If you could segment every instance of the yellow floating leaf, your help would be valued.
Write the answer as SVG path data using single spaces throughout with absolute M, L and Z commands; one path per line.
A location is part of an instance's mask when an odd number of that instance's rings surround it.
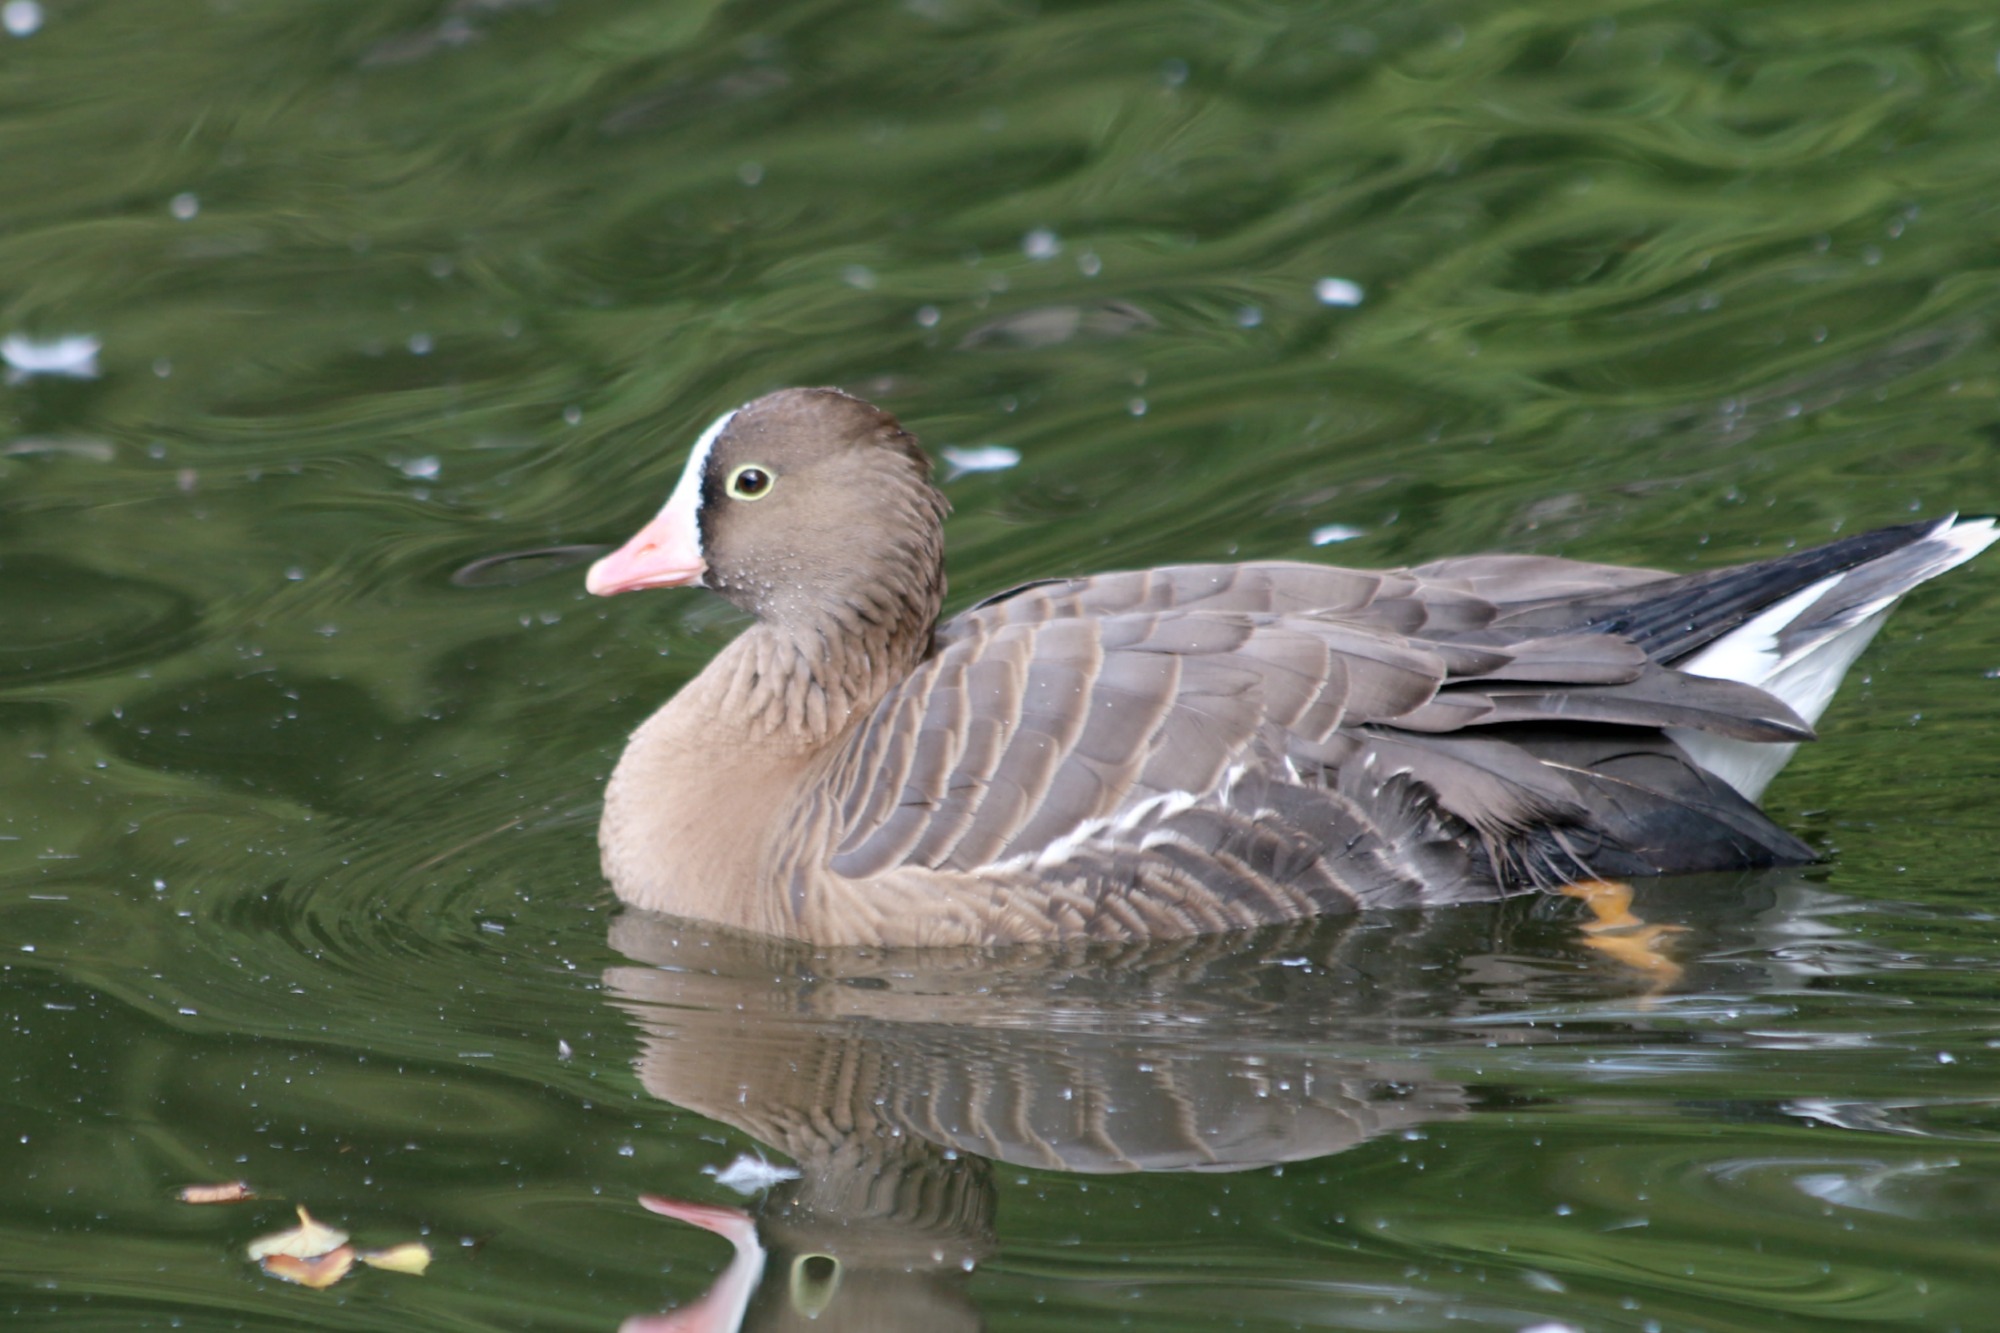
M 268 1254 L 259 1262 L 265 1272 L 286 1281 L 316 1289 L 326 1288 L 341 1280 L 352 1268 L 357 1254 L 350 1246 L 342 1245 L 325 1254 L 308 1257 L 300 1257 L 281 1252 Z
M 362 1262 L 372 1267 L 412 1275 L 423 1275 L 432 1259 L 432 1253 L 428 1246 L 419 1242 L 409 1242 L 377 1250 L 362 1250 L 356 1255 Z
M 329 1253 L 346 1244 L 348 1234 L 312 1219 L 302 1204 L 296 1209 L 301 1223 L 296 1228 L 262 1237 L 250 1244 L 247 1251 L 249 1259 L 259 1260 L 278 1255 L 299 1259 L 312 1259 Z
M 200 1205 L 237 1203 L 254 1199 L 257 1195 L 245 1181 L 237 1181 L 214 1184 L 197 1184 L 185 1186 L 178 1192 L 177 1199 L 183 1203 Z

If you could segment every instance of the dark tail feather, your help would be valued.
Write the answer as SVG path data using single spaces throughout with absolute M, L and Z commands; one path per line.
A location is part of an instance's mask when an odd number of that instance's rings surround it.
M 1879 558 L 1925 537 L 1941 525 L 1936 519 L 1871 531 L 1763 562 L 1698 573 L 1551 606 L 1531 608 L 1508 618 L 1508 622 L 1552 627 L 1557 620 L 1566 631 L 1621 635 L 1640 646 L 1653 661 L 1672 664 L 1743 624 L 1774 603 L 1825 578 Z

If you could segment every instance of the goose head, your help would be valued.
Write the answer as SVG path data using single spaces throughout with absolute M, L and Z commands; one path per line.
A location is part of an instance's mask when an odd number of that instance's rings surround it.
M 854 612 L 868 625 L 904 620 L 891 612 L 905 603 L 925 605 L 926 626 L 942 596 L 942 520 L 949 506 L 932 484 L 930 459 L 890 413 L 835 389 L 787 389 L 764 396 L 721 416 L 696 440 L 682 474 L 664 508 L 624 545 L 593 564 L 586 579 L 589 592 L 604 595 L 657 587 L 704 586 L 765 621 L 797 625 Z

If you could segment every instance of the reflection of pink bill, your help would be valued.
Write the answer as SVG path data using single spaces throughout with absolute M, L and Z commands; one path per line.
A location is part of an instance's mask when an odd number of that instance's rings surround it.
M 673 1200 L 647 1194 L 638 1200 L 648 1211 L 694 1225 L 728 1240 L 736 1250 L 733 1259 L 708 1292 L 695 1302 L 670 1313 L 632 1316 L 621 1323 L 619 1333 L 731 1333 L 740 1328 L 765 1266 L 766 1252 L 757 1239 L 754 1222 L 749 1213 L 731 1207 Z

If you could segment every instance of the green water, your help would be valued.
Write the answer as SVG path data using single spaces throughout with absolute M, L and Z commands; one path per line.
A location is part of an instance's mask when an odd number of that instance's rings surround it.
M 1010 447 L 1019 466 L 953 478 L 952 574 L 959 604 L 1024 578 L 1183 559 L 1276 556 L 1386 565 L 1487 548 L 1678 566 L 1728 562 L 1919 514 L 2000 509 L 2000 13 L 1982 1 L 1342 3 L 964 0 L 712 5 L 624 0 L 43 0 L 36 32 L 0 38 L 0 337 L 99 339 L 94 376 L 16 375 L 0 388 L 0 1314 L 7 1328 L 596 1329 L 699 1300 L 731 1259 L 724 1240 L 641 1209 L 641 1193 L 749 1208 L 771 1253 L 747 1326 L 876 1329 L 1992 1328 L 2000 1295 L 1999 559 L 1952 573 L 1900 610 L 1770 804 L 1832 859 L 1803 872 L 1644 886 L 1637 907 L 1678 976 L 1594 948 L 1574 903 L 1519 904 L 1104 956 L 884 959 L 746 947 L 621 916 L 595 869 L 595 810 L 625 733 L 734 632 L 723 606 L 694 593 L 589 601 L 574 554 L 495 558 L 620 539 L 659 504 L 695 431 L 722 409 L 784 383 L 837 383 L 883 401 L 935 448 Z M 439 1256 L 424 1278 L 365 1272 L 324 1293 L 279 1284 L 241 1257 L 299 1201 L 373 1245 L 427 1235 Z M 806 1175 L 747 1201 L 705 1174 L 758 1150 Z M 179 1185 L 244 1177 L 265 1197 L 232 1209 L 180 1205 Z

